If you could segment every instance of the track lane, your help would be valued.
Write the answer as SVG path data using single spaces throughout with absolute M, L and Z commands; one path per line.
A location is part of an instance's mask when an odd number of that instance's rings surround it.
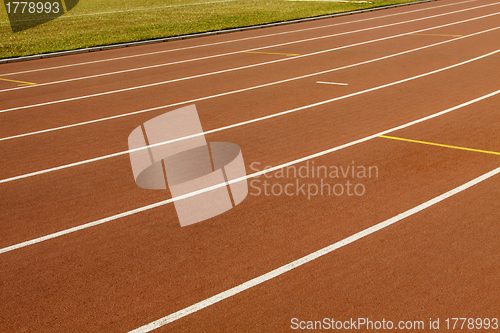
M 108 117 L 86 121 L 57 127 L 49 128 L 43 130 L 25 133 L 1 138 L 0 140 L 9 140 L 22 137 L 66 129 L 110 120 L 133 115 L 161 109 L 168 107 L 169 105 L 158 107 L 122 114 L 120 114 Z M 235 93 L 267 86 L 287 81 L 288 80 L 273 82 L 244 89 L 230 91 L 225 93 L 192 99 L 185 102 L 186 103 L 193 103 L 198 101 Z M 365 53 L 384 54 L 387 56 L 367 61 L 370 62 L 384 59 L 385 58 L 410 52 L 410 50 L 399 54 L 387 52 L 363 52 Z M 412 49 L 415 55 L 426 56 L 442 56 L 438 54 L 423 54 L 415 53 L 416 49 Z M 469 56 L 452 55 L 446 54 L 443 56 L 462 57 L 471 57 Z M 362 52 L 350 52 L 340 51 L 343 53 L 364 53 Z M 468 37 L 473 35 L 465 35 L 467 36 L 457 37 L 459 39 Z M 300 79 L 300 77 L 288 79 L 289 80 Z M 340 68 L 329 70 L 332 71 L 342 69 Z M 438 45 L 439 43 L 436 43 L 428 46 Z M 356 64 L 348 65 L 349 66 L 356 66 Z M 169 104 L 171 106 L 180 104 L 173 104 Z M 307 74 L 311 76 L 316 74 Z M 364 63 L 357 63 L 360 65 Z M 477 33 L 483 33 L 484 31 Z M 440 43 L 446 43 L 445 41 Z M 347 83 L 342 85 L 348 85 Z
M 497 249 L 500 240 L 492 230 L 498 218 L 499 179 L 498 175 L 438 204 L 385 229 L 262 284 L 159 328 L 158 332 L 175 332 L 180 330 L 203 331 L 205 327 L 230 328 L 237 331 L 290 331 L 290 319 L 309 320 L 363 318 L 369 317 L 373 320 L 425 320 L 430 317 L 483 317 L 496 318 L 498 305 L 495 289 L 495 282 L 484 278 L 484 274 L 496 274 Z M 480 173 L 486 156 L 493 157 L 491 168 L 500 166 L 500 157 L 476 152 L 466 152 L 471 163 L 464 163 L 459 150 L 397 141 L 380 143 L 376 139 L 369 143 L 380 164 L 371 162 L 363 165 L 379 165 L 385 176 L 397 183 L 386 195 L 400 194 L 399 203 L 418 198 L 423 201 L 445 182 L 451 188 L 460 179 L 468 179 L 471 173 Z M 458 137 L 465 146 L 472 147 L 480 145 L 496 131 L 494 101 L 489 101 L 393 133 L 404 138 L 416 134 L 428 141 L 439 137 L 442 143 L 456 144 L 447 140 Z M 366 210 L 338 204 L 328 197 L 331 202 L 331 208 L 318 209 L 312 219 L 315 226 L 311 229 L 303 229 L 302 235 L 295 238 L 286 238 L 292 243 L 287 247 L 301 248 L 302 238 L 309 238 L 314 229 L 328 226 L 332 229 L 344 227 L 344 223 L 355 223 Z M 371 218 L 379 218 L 369 207 L 365 214 Z M 284 220 L 298 222 L 291 215 Z M 338 217 L 346 215 L 344 209 L 349 217 L 344 220 Z M 500 145 L 496 142 L 496 151 L 500 151 Z M 271 195 L 268 200 L 279 199 Z M 279 210 L 283 215 L 288 210 Z M 332 214 L 317 214 L 327 211 Z M 323 200 L 315 196 L 312 200 Z
M 240 207 L 218 218 L 190 228 L 180 228 L 168 217 L 174 214 L 172 207 L 148 212 L 141 218 L 128 218 L 65 237 L 56 242 L 47 242 L 13 252 L 2 257 L 2 280 L 7 282 L 7 290 L 2 303 L 6 309 L 21 306 L 29 313 L 38 313 L 36 323 L 38 330 L 52 329 L 57 314 L 60 330 L 88 331 L 93 330 L 124 331 L 182 308 L 314 251 L 372 225 L 376 221 L 382 221 L 456 186 L 498 165 L 498 157 L 485 154 L 472 159 L 469 152 L 439 149 L 391 141 L 382 145 L 377 138 L 368 143 L 314 160 L 317 165 L 351 165 L 352 159 L 356 160 L 356 165 L 377 165 L 381 176 L 363 182 L 368 192 L 360 198 L 344 197 L 333 198 L 324 196 L 308 200 L 305 196 L 277 197 L 253 196 Z M 17 312 L 5 324 L 15 322 L 30 325 L 32 321 L 23 319 L 24 313 Z M 30 300 L 29 295 L 39 295 L 45 300 L 43 308 Z M 433 168 L 426 167 L 426 161 L 432 161 Z M 310 211 L 316 211 L 315 218 L 311 219 Z M 49 268 L 57 266 L 57 275 Z M 436 170 L 447 170 L 445 176 Z M 416 165 L 423 166 L 418 168 L 407 168 Z M 252 217 L 241 220 L 242 215 Z M 332 228 L 332 216 L 336 226 Z M 57 291 L 49 286 L 57 286 Z
M 299 157 L 307 154 L 313 149 L 319 150 L 330 147 L 334 144 L 341 144 L 358 135 L 362 137 L 366 130 L 374 131 L 373 125 L 378 125 L 380 130 L 385 130 L 388 119 L 395 125 L 402 123 L 413 111 L 425 115 L 421 110 L 436 108 L 436 103 L 449 106 L 449 98 L 456 100 L 457 96 L 453 93 L 446 98 L 442 94 L 439 100 L 430 100 L 425 97 L 439 89 L 453 91 L 465 89 L 461 82 L 455 82 L 456 88 L 448 84 L 444 86 L 439 80 L 432 85 L 430 79 L 421 83 L 430 92 L 428 93 L 421 87 L 410 89 L 404 87 L 378 95 L 377 102 L 379 106 L 370 101 L 371 109 L 366 108 L 366 98 L 360 98 L 358 103 L 347 100 L 335 105 L 334 110 L 343 110 L 334 114 L 334 118 L 327 118 L 331 111 L 325 113 L 331 107 L 321 108 L 307 114 L 315 121 L 310 125 L 319 129 L 311 133 L 304 124 L 303 116 L 298 114 L 283 122 L 279 120 L 262 125 L 248 127 L 241 130 L 209 136 L 212 141 L 225 141 L 238 142 L 246 152 L 245 156 L 254 160 L 259 160 L 270 165 L 275 165 L 281 162 L 268 157 L 277 156 L 290 149 L 283 150 L 283 147 L 292 147 L 294 144 L 285 133 L 302 133 L 310 136 L 315 146 L 298 144 L 304 151 L 294 149 L 294 155 Z M 87 168 L 65 172 L 57 172 L 49 177 L 41 176 L 45 185 L 36 186 L 37 180 L 27 182 L 24 186 L 30 186 L 36 190 L 25 191 L 25 195 L 35 196 L 30 199 L 20 199 L 17 189 L 17 183 L 5 188 L 5 204 L 13 208 L 4 212 L 11 222 L 2 226 L 9 228 L 24 228 L 28 225 L 28 230 L 16 234 L 25 236 L 34 235 L 44 230 L 48 232 L 61 230 L 70 223 L 74 225 L 79 220 L 73 220 L 71 212 L 75 210 L 74 203 L 78 202 L 84 210 L 76 209 L 79 219 L 88 220 L 97 219 L 107 215 L 111 212 L 117 211 L 116 207 L 127 207 L 127 202 L 145 202 L 133 197 L 127 199 L 128 192 L 123 192 L 124 197 L 115 201 L 106 201 L 92 210 L 85 210 L 85 206 L 92 204 L 96 198 L 92 196 L 85 196 L 81 189 L 83 170 L 87 170 L 90 177 L 84 184 L 92 184 L 93 193 L 109 193 L 113 197 L 113 183 L 133 183 L 128 168 L 128 157 L 124 157 L 107 163 L 106 170 L 112 170 L 112 175 L 103 174 L 96 178 L 92 168 Z M 32 229 L 29 222 L 34 220 L 30 215 L 33 211 L 29 209 L 23 209 L 18 205 L 35 201 L 51 208 L 38 211 L 37 221 L 45 221 Z M 59 220 L 51 213 L 55 210 L 69 213 L 68 218 Z M 380 124 L 367 121 L 373 118 L 373 112 L 378 109 L 381 115 Z M 268 142 L 268 135 L 273 132 L 274 147 L 281 147 L 274 153 Z M 477 67 L 471 67 L 464 75 L 469 76 L 471 72 L 481 77 Z M 335 141 L 327 140 L 323 133 L 335 133 Z M 399 105 L 401 109 L 393 109 L 391 114 L 384 105 Z M 54 186 L 62 186 L 59 191 L 46 193 L 45 188 L 54 188 Z M 478 82 L 486 85 L 482 88 L 476 84 L 475 88 L 479 91 L 488 87 L 488 83 L 482 79 Z M 442 80 L 447 83 L 456 75 L 451 73 Z M 248 149 L 242 144 L 250 139 L 252 143 Z M 61 201 L 59 193 L 65 191 L 66 195 Z M 135 191 L 139 196 L 145 191 Z M 409 99 L 408 90 L 413 99 Z M 406 116 L 400 110 L 408 112 Z M 352 133 L 352 127 L 358 128 Z M 259 131 L 265 135 L 256 135 Z M 10 194 L 9 188 L 15 191 Z M 361 115 L 368 120 L 363 121 Z M 343 124 L 341 128 L 336 124 Z M 4 234 L 11 234 L 5 230 Z M 8 241 L 7 236 L 3 241 Z M 462 94 L 462 98 L 468 97 Z M 21 217 L 19 213 L 26 216 Z
M 270 27 L 266 28 L 267 33 L 263 35 L 262 30 L 251 30 L 228 34 L 209 36 L 202 38 L 175 41 L 176 49 L 170 43 L 166 43 L 147 45 L 143 45 L 139 47 L 130 47 L 119 49 L 112 49 L 105 52 L 93 52 L 54 58 L 49 58 L 21 63 L 14 63 L 6 64 L 0 67 L 0 75 L 8 75 L 21 74 L 27 67 L 29 71 L 51 70 L 58 69 L 56 65 L 63 66 L 71 66 L 94 65 L 104 62 L 149 56 L 195 48 L 210 46 L 224 45 L 236 42 L 275 36 L 275 34 L 291 34 L 305 31 L 321 29 L 333 26 L 344 25 L 349 25 L 361 23 L 364 26 L 371 25 L 373 20 L 377 20 L 381 18 L 396 18 L 400 16 L 411 15 L 410 17 L 417 17 L 422 13 L 432 12 L 441 13 L 457 8 L 462 9 L 470 7 L 471 0 L 456 3 L 438 4 L 434 6 L 426 3 L 426 7 L 415 9 L 419 6 L 414 6 L 406 8 L 388 9 L 385 11 L 373 12 L 368 17 L 354 20 L 350 16 L 342 17 L 337 17 L 334 21 L 324 20 L 320 20 L 312 22 L 301 22 L 301 29 L 296 29 L 294 25 L 290 26 L 284 26 Z M 72 59 L 84 59 L 88 60 L 81 62 L 72 62 Z M 3 72 L 5 69 L 15 68 L 10 72 Z M 130 64 L 133 68 L 136 64 L 134 59 Z M 163 61 L 163 57 L 161 56 L 156 60 Z M 41 67 L 43 63 L 47 66 Z M 236 39 L 236 35 L 241 37 Z M 141 58 L 141 62 L 146 61 Z
M 55 119 L 57 123 L 61 119 L 67 119 L 67 117 L 72 117 L 76 115 L 80 117 L 86 117 L 87 112 L 85 107 L 81 109 L 81 112 L 74 112 L 70 114 L 66 113 L 63 117 L 57 116 L 57 110 L 53 117 L 49 114 L 38 114 L 38 118 L 34 118 L 33 114 L 31 121 L 20 122 L 13 118 L 11 119 L 7 118 L 4 124 L 8 124 L 11 125 L 7 128 L 3 128 L 8 131 L 15 129 L 14 124 L 19 123 L 25 126 L 36 126 L 39 124 L 43 124 L 44 121 Z M 114 105 L 112 101 L 109 103 L 105 103 L 101 104 L 100 110 L 106 110 L 110 108 L 112 109 Z M 135 99 L 133 95 L 132 97 L 127 100 L 123 100 L 121 105 L 127 104 L 130 105 Z M 211 87 L 209 81 L 208 84 L 203 87 L 205 88 Z M 184 88 L 189 90 L 189 87 Z
M 224 330 L 256 332 L 260 331 L 291 332 L 292 317 L 302 321 L 321 321 L 325 318 L 344 321 L 360 318 L 368 318 L 372 321 L 392 320 L 396 326 L 399 321 L 425 321 L 425 330 L 429 330 L 429 317 L 434 321 L 440 318 L 440 329 L 444 331 L 446 318 L 460 317 L 475 318 L 498 318 L 498 300 L 495 296 L 498 292 L 498 245 L 498 191 L 499 177 L 496 176 L 433 207 L 295 270 L 159 329 L 154 332 L 179 332 L 183 331 L 202 332 L 208 327 Z M 477 201 L 486 203 L 478 208 Z
M 126 331 L 170 313 L 299 257 L 318 246 L 327 244 L 376 220 L 382 220 L 482 172 L 499 165 L 494 156 L 470 158 L 469 152 L 447 152 L 375 138 L 368 143 L 315 160 L 316 164 L 349 165 L 353 159 L 364 165 L 377 164 L 384 173 L 383 177 L 365 182 L 369 192 L 358 201 L 340 197 L 333 207 L 329 197 L 313 201 L 298 197 L 276 199 L 252 197 L 228 213 L 189 229 L 178 227 L 172 205 L 130 217 L 2 255 L 0 274 L 7 293 L 1 295 L 2 330 L 73 331 Z M 499 61 L 495 58 L 461 69 L 459 74 L 472 80 L 456 80 L 456 73 L 447 73 L 431 85 L 431 80 L 419 80 L 392 91 L 334 104 L 336 108 L 317 108 L 305 119 L 296 114 L 285 122 L 276 121 L 255 131 L 256 127 L 210 135 L 208 139 L 236 142 L 241 145 L 248 165 L 248 158 L 272 165 L 285 154 L 305 152 L 359 134 L 366 134 L 364 130 L 411 117 L 419 117 L 440 104 L 456 103 L 474 94 L 483 94 L 499 88 L 492 84 Z M 24 182 L 6 196 L 22 209 L 28 224 L 13 226 L 21 237 L 59 226 L 53 223 L 61 213 L 76 222 L 82 219 L 82 211 L 74 206 L 76 200 L 86 215 L 99 214 L 96 199 L 110 210 L 128 209 L 131 201 L 158 201 L 160 194 L 153 191 L 139 192 L 121 165 L 129 163 L 125 157 L 120 163 L 110 165 L 107 169 L 117 171 L 103 176 L 111 182 L 101 184 L 95 176 L 100 170 L 94 166 L 83 171 L 85 179 L 92 179 L 96 183 L 82 183 L 73 172 Z M 490 150 L 498 149 L 496 140 L 487 140 L 497 134 L 495 108 L 499 100 L 495 97 L 432 121 L 443 138 L 427 124 L 396 133 L 400 135 L 451 144 L 472 145 L 479 148 L 487 142 Z M 222 330 L 232 324 L 218 307 L 203 313 L 204 326 Z M 237 309 L 249 310 L 247 318 L 261 318 L 263 323 L 256 330 L 275 328 L 274 318 L 269 326 L 263 311 L 255 313 L 245 307 L 258 297 L 238 301 Z M 42 190 L 55 186 L 65 193 L 68 187 L 73 189 L 60 206 L 53 206 L 50 195 Z M 196 314 L 165 329 L 196 327 L 200 314 Z M 480 208 L 470 211 L 471 204 L 461 203 L 460 208 L 467 207 L 471 216 L 485 216 L 496 221 L 495 214 Z M 120 200 L 115 192 L 117 186 L 124 191 L 134 188 L 135 198 Z M 217 110 L 232 99 L 205 102 L 206 109 Z M 360 314 L 371 297 L 358 297 L 350 304 L 357 304 Z M 489 306 L 495 307 L 495 300 L 487 298 L 477 316 L 486 314 Z M 304 275 L 294 275 L 289 289 L 302 284 Z M 475 265 L 470 271 L 473 277 L 490 266 Z M 342 276 L 352 277 L 360 271 L 346 267 Z M 430 304 L 419 288 L 410 293 Z M 374 267 L 372 277 L 374 281 L 386 281 Z M 480 254 L 477 250 L 474 256 L 467 259 L 469 263 L 479 263 Z M 201 122 L 220 121 L 209 112 Z M 440 305 L 438 313 L 449 314 L 450 305 Z M 339 219 L 339 228 L 331 228 L 331 215 Z M 347 251 L 344 258 L 359 257 L 359 252 Z M 484 239 L 484 234 L 478 234 L 470 247 Z M 408 243 L 398 245 L 402 253 L 407 253 Z M 252 329 L 244 318 L 238 327 Z M 498 196 L 496 182 L 488 192 Z M 318 269 L 328 273 L 332 267 L 327 264 Z M 374 283 L 366 291 L 377 295 Z M 310 138 L 296 143 L 288 133 L 294 133 L 295 139 Z M 457 219 L 462 217 L 460 211 L 452 209 Z M 476 282 L 462 279 L 462 286 Z M 431 293 L 442 296 L 433 285 Z M 325 273 L 324 285 L 332 281 Z M 462 129 L 468 130 L 466 136 L 459 136 Z M 396 294 L 395 301 L 402 300 L 402 294 Z M 485 66 L 490 71 L 481 76 Z M 275 91 L 268 91 L 270 101 Z M 359 126 L 342 127 L 342 123 Z M 348 207 L 339 212 L 335 207 Z M 318 213 L 311 219 L 310 211 Z M 33 200 L 21 200 L 29 195 Z M 279 106 L 279 99 L 271 105 Z M 469 138 L 480 138 L 472 143 Z M 453 261 L 444 261 L 453 267 Z M 331 307 L 342 311 L 346 308 Z
M 14 88 L 22 90 L 18 91 L 13 91 L 9 94 L 11 101 L 18 101 L 22 100 L 25 105 L 31 101 L 34 104 L 40 103 L 39 97 L 44 96 L 43 102 L 51 99 L 52 93 L 54 90 L 59 91 L 56 86 L 54 89 L 44 89 L 45 87 L 41 85 L 37 85 L 32 88 L 37 90 L 37 98 L 32 99 L 32 94 L 28 93 L 29 89 L 23 88 Z M 102 82 L 99 82 L 101 79 L 116 86 L 116 79 L 112 77 L 104 77 L 98 79 L 97 82 L 88 83 L 79 81 L 74 82 L 74 85 L 70 84 L 66 86 L 66 89 L 75 93 L 72 97 L 78 96 L 77 92 L 82 90 L 86 94 L 94 94 L 98 91 L 102 92 L 104 87 Z M 201 72 L 220 71 L 220 68 L 209 68 L 216 63 L 209 61 L 203 61 L 195 67 L 189 64 L 181 65 L 179 69 L 163 68 L 167 71 L 163 75 L 170 75 L 176 72 L 176 70 L 182 72 L 183 76 L 199 74 L 199 68 L 204 68 L 205 66 L 208 70 L 205 69 Z M 137 77 L 128 75 L 129 78 L 134 78 L 134 80 L 121 88 L 130 87 L 130 83 L 135 81 L 134 86 L 141 86 L 151 82 L 151 80 L 154 76 L 148 78 L 147 74 L 139 76 L 139 78 L 147 78 L 148 80 L 140 82 Z M 482 13 L 491 13 L 491 6 L 497 3 L 492 4 L 482 5 L 485 6 L 490 6 L 474 10 L 477 14 Z M 39 80 L 39 79 L 35 74 L 35 77 L 31 76 L 28 78 L 21 77 L 24 81 L 35 82 L 43 84 L 44 79 Z M 465 12 L 454 15 L 456 21 L 461 16 L 468 19 L 471 13 Z M 411 26 L 420 27 L 420 23 L 418 20 L 417 22 L 409 23 L 410 30 L 403 30 L 407 32 L 412 32 Z M 344 36 L 342 39 L 348 44 L 353 43 L 352 38 L 348 38 Z M 239 54 L 239 58 L 247 60 L 253 58 L 246 55 Z M 89 88 L 94 87 L 100 87 L 100 89 L 96 91 L 89 90 Z M 367 40 L 362 38 L 366 32 L 355 38 L 361 38 L 360 40 Z M 127 72 L 124 77 L 121 81 L 127 82 Z M 155 73 L 159 69 L 157 68 L 150 69 Z M 7 108 L 12 107 L 9 103 L 6 103 Z M 236 59 L 236 67 L 240 66 Z M 395 26 L 397 29 L 405 27 Z M 78 71 L 74 75 L 78 76 Z M 387 32 L 383 35 L 387 36 Z M 290 58 L 285 60 L 291 60 Z M 246 67 L 246 64 L 242 65 Z M 72 98 L 70 96 L 66 98 Z M 158 82 L 164 81 L 162 80 Z
M 208 141 L 224 141 L 237 142 L 245 152 L 245 160 L 260 161 L 266 165 L 275 165 L 310 154 L 311 151 L 319 151 L 365 136 L 368 131 L 375 133 L 408 121 L 408 117 L 416 119 L 412 114 L 427 115 L 423 110 L 435 110 L 440 106 L 449 106 L 449 98 L 458 99 L 455 93 L 446 98 L 430 99 L 426 97 L 440 87 L 445 87 L 451 92 L 462 86 L 456 81 L 457 88 L 450 85 L 443 85 L 440 81 L 434 82 L 435 86 L 431 84 L 433 80 L 428 79 L 417 89 L 408 89 L 404 87 L 382 93 L 378 92 L 376 104 L 371 100 L 370 109 L 366 107 L 368 99 L 362 97 L 355 103 L 348 100 L 338 102 L 333 106 L 325 106 L 309 111 L 306 123 L 303 115 L 297 114 L 288 116 L 288 121 L 274 120 L 254 126 L 244 127 L 236 131 L 215 133 L 208 136 Z M 5 194 L 6 203 L 12 199 L 14 204 L 21 202 L 51 202 L 50 207 L 59 211 L 68 212 L 70 217 L 77 201 L 83 208 L 75 211 L 82 220 L 94 220 L 110 215 L 110 211 L 116 211 L 116 206 L 123 207 L 130 205 L 137 207 L 135 203 L 137 199 L 127 192 L 119 192 L 124 197 L 116 201 L 106 201 L 98 206 L 94 206 L 95 197 L 82 196 L 79 190 L 83 180 L 75 170 L 67 170 L 50 174 L 48 178 L 44 176 L 36 176 L 49 180 L 65 189 L 66 196 L 60 199 L 59 192 L 44 193 L 46 186 L 35 186 L 35 191 L 25 192 L 25 195 L 36 195 L 33 199 L 19 200 L 19 196 Z M 134 188 L 128 165 L 128 160 L 126 156 L 107 162 L 103 170 L 112 170 L 112 179 L 105 173 L 95 179 L 94 172 L 89 180 L 94 182 L 92 187 L 95 193 L 107 193 L 114 188 L 111 183 L 127 183 Z M 45 221 L 42 225 L 37 225 L 37 231 L 31 229 L 30 234 L 40 232 L 42 227 L 49 228 L 47 233 L 67 228 L 69 222 L 73 227 L 78 220 L 68 219 L 57 220 L 50 216 L 51 210 L 47 210 L 43 215 L 50 214 L 45 218 L 39 215 L 38 220 Z M 32 219 L 19 217 L 21 219 L 11 218 L 11 222 L 3 226 L 9 228 L 20 228 Z M 13 217 L 30 212 L 30 210 L 22 209 L 8 213 Z M 139 196 L 145 191 L 137 188 L 132 192 Z M 309 136 L 311 144 L 304 142 L 301 135 Z M 16 183 L 11 183 L 6 189 L 11 188 L 16 193 Z M 477 68 L 470 68 L 469 71 L 479 75 Z M 94 205 L 93 210 L 84 210 L 87 205 Z M 409 91 L 413 92 L 411 100 L 405 92 Z M 452 73 L 443 82 L 450 82 L 449 77 L 455 77 Z M 333 133 L 335 137 L 325 136 L 325 133 Z M 296 133 L 295 139 L 286 133 Z M 36 184 L 35 178 L 27 183 Z M 58 176 L 66 182 L 57 181 Z M 83 170 L 93 170 L 85 166 Z M 421 87 L 428 89 L 429 94 Z M 250 142 L 248 148 L 245 142 Z M 310 128 L 317 128 L 312 132 Z M 284 154 L 288 156 L 280 158 Z M 372 121 L 378 119 L 377 123 Z

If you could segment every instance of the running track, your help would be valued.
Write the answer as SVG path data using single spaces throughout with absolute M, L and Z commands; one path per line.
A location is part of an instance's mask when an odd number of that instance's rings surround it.
M 440 319 L 442 329 L 446 318 L 500 318 L 500 298 L 500 168 L 500 2 L 489 0 L 457 1 L 445 0 L 310 22 L 151 45 L 0 65 L 0 144 L 2 156 L 0 171 L 0 332 L 147 332 L 157 327 L 157 332 L 291 332 L 292 317 L 301 320 L 367 318 L 373 321 L 425 321 Z M 135 185 L 127 152 L 127 137 L 134 128 L 153 117 L 188 104 L 196 104 L 208 141 L 228 141 L 240 145 L 249 176 L 266 167 L 296 166 L 377 166 L 377 176 L 326 179 L 330 184 L 362 183 L 363 195 L 264 195 L 263 180 L 275 185 L 275 192 L 297 178 L 275 178 L 275 171 L 248 179 L 250 194 L 238 207 L 209 220 L 181 229 L 168 191 L 143 190 Z M 320 178 L 299 178 L 305 184 L 319 184 Z

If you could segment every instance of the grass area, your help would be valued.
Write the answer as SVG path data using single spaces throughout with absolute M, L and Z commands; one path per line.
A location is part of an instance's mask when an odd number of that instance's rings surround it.
M 9 24 L 5 6 L 0 12 L 0 58 L 4 58 L 88 47 L 187 34 L 303 18 L 399 3 L 410 2 L 414 0 L 373 0 L 369 3 L 323 1 L 253 0 L 80 0 L 77 6 L 66 14 L 54 20 L 24 31 L 13 33 Z

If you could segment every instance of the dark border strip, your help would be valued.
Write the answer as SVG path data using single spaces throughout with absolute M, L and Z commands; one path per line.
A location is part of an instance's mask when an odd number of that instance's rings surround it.
M 411 2 L 370 8 L 345 12 L 318 16 L 270 23 L 243 27 L 235 28 L 183 35 L 139 41 L 114 44 L 91 47 L 64 51 L 60 51 L 27 56 L 0 59 L 0 64 L 17 62 L 68 55 L 91 52 L 135 46 L 159 43 L 178 40 L 201 37 L 228 33 L 285 25 L 311 21 L 330 18 L 362 13 L 374 11 L 383 9 L 387 9 L 416 4 L 436 1 L 438 0 L 420 0 Z

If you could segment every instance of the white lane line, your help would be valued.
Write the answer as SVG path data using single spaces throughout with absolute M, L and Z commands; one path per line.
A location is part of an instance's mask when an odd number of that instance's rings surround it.
M 338 249 L 372 234 L 426 209 L 473 186 L 478 184 L 500 173 L 500 168 L 497 168 L 445 193 L 438 196 L 419 205 L 400 214 L 361 231 L 319 250 L 262 275 L 241 284 L 183 309 L 131 331 L 128 333 L 146 333 L 173 322 L 179 319 L 196 312 L 265 282 L 330 253 Z
M 469 60 L 432 71 L 401 80 L 368 89 L 345 95 L 331 99 L 318 102 L 289 110 L 253 119 L 207 131 L 198 134 L 158 143 L 153 145 L 143 147 L 133 150 L 129 150 L 103 156 L 47 169 L 8 178 L 0 180 L 0 184 L 22 179 L 34 176 L 56 171 L 106 159 L 119 156 L 124 155 L 137 150 L 144 149 L 167 144 L 194 137 L 213 133 L 265 120 L 288 114 L 307 109 L 355 96 L 403 83 L 437 73 L 470 63 L 490 56 L 499 52 L 500 52 L 500 49 Z
M 30 88 L 46 86 L 83 80 L 109 76 L 144 70 L 197 61 L 217 58 L 225 56 L 247 53 L 264 49 L 284 46 L 294 44 L 341 36 L 351 34 L 379 29 L 428 19 L 452 14 L 470 10 L 495 5 L 493 4 L 489 4 L 480 6 L 432 16 L 378 26 L 327 35 L 315 37 L 299 40 L 244 50 L 225 53 L 171 62 L 128 69 L 105 73 L 98 74 L 55 81 L 40 83 L 36 85 L 7 88 L 0 91 L 0 93 Z M 200 77 L 197 75 L 161 82 L 163 84 Z M 332 51 L 332 49 L 310 53 L 302 56 L 309 56 Z M 213 75 L 226 72 L 224 71 L 216 71 L 216 72 L 201 74 L 202 76 Z M 238 67 L 228 70 L 232 71 L 246 68 L 246 66 Z M 258 66 L 266 64 L 269 62 L 263 62 L 265 63 L 255 64 Z M 403 35 L 412 35 L 416 33 L 412 32 Z M 297 54 L 295 58 L 301 58 Z M 144 86 L 138 86 L 141 87 L 148 87 L 148 85 Z
M 480 19 L 493 16 L 500 14 L 500 12 L 494 13 L 461 21 L 454 22 L 429 28 L 427 28 L 405 33 L 357 43 L 311 53 L 290 58 L 286 58 L 260 63 L 238 67 L 212 72 L 186 77 L 137 86 L 99 93 L 47 102 L 23 106 L 0 110 L 0 113 L 2 113 L 31 108 L 56 104 L 66 102 L 73 101 L 102 96 L 156 86 L 198 78 L 211 76 L 213 75 L 232 72 L 245 69 L 253 68 L 265 65 L 277 63 L 311 56 L 321 54 L 351 47 L 358 46 L 405 36 L 408 36 L 409 33 L 413 33 L 432 30 L 453 25 L 469 22 Z M 36 85 L 40 86 L 41 84 Z
M 320 84 L 335 85 L 339 85 L 346 86 L 349 84 L 345 83 L 329 82 L 322 81 L 318 81 L 316 83 Z
M 315 27 L 294 30 L 282 32 L 244 38 L 218 42 L 192 46 L 166 50 L 152 52 L 126 56 L 91 61 L 79 63 L 56 66 L 23 71 L 0 74 L 0 77 L 5 76 L 22 74 L 48 70 L 58 69 L 91 64 L 139 57 L 159 54 L 171 52 L 218 45 L 268 37 L 272 37 L 281 35 L 294 33 L 313 30 L 356 23 L 379 19 L 389 17 L 396 16 L 423 11 L 466 3 L 473 2 L 477 0 L 468 0 L 460 2 L 425 8 L 409 11 L 386 15 L 364 19 L 338 23 Z
M 41 237 L 20 243 L 0 249 L 0 254 L 5 253 L 52 239 L 68 234 L 119 219 L 128 216 L 162 206 L 167 204 L 203 193 L 235 183 L 259 176 L 296 164 L 332 153 L 379 137 L 379 136 L 388 134 L 392 132 L 406 128 L 446 114 L 481 101 L 496 95 L 500 94 L 500 90 L 496 91 L 445 110 L 436 113 L 407 123 L 354 141 L 295 160 L 273 167 L 263 170 L 226 182 L 180 196 L 138 208 L 85 224 Z
M 496 27 L 467 35 L 457 38 L 443 41 L 428 45 L 405 51 L 353 64 L 313 73 L 260 85 L 250 87 L 213 95 L 198 98 L 175 103 L 132 112 L 83 122 L 52 128 L 21 134 L 0 138 L 0 141 L 2 141 L 39 134 L 76 127 L 119 118 L 153 111 L 182 105 L 229 95 L 247 91 L 293 81 L 323 74 L 329 73 L 340 70 L 354 67 L 383 60 L 405 54 L 455 41 L 500 29 L 500 27 Z

